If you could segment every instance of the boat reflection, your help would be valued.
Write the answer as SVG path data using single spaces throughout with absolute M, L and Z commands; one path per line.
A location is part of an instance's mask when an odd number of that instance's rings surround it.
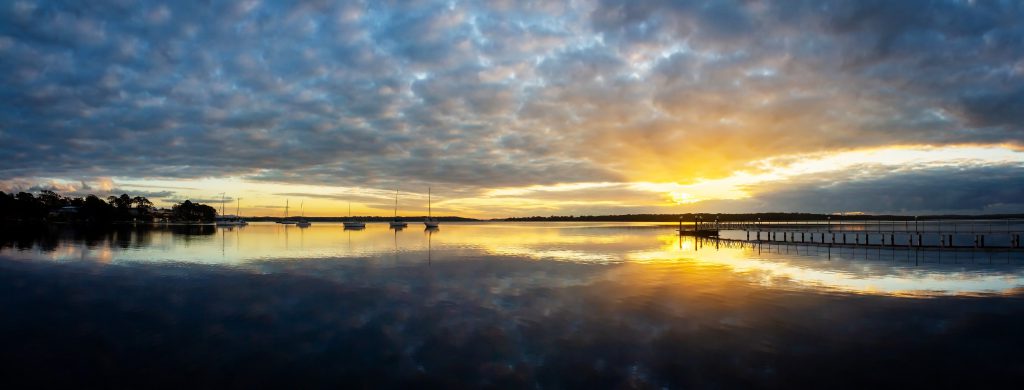
M 432 265 L 432 238 L 434 234 L 439 232 L 440 230 L 438 226 L 428 226 L 423 230 L 427 238 L 427 261 L 428 265 Z

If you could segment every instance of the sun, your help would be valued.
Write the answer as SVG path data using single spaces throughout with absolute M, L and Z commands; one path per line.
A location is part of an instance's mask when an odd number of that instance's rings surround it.
M 697 198 L 690 194 L 683 192 L 670 192 L 669 194 L 673 201 L 678 204 L 689 204 L 698 202 L 702 199 Z

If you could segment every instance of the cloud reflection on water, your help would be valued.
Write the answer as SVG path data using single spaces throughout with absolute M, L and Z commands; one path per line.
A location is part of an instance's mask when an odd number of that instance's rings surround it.
M 3 378 L 34 378 L 38 384 L 146 387 L 153 385 L 186 386 L 202 383 L 209 386 L 524 387 L 765 387 L 810 386 L 845 387 L 965 385 L 1017 377 L 1022 360 L 1013 346 L 1024 342 L 1019 331 L 1024 324 L 1022 295 L 975 297 L 937 297 L 925 300 L 807 288 L 784 278 L 768 285 L 726 264 L 690 260 L 605 263 L 537 260 L 512 256 L 454 255 L 429 263 L 405 259 L 384 265 L 379 258 L 255 260 L 236 266 L 130 261 L 106 265 L 87 262 L 0 261 L 0 304 L 11 314 L 0 317 L 0 367 L 15 371 Z

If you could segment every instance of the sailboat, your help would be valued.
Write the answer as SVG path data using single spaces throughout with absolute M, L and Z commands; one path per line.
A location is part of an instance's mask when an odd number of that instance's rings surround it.
M 248 225 L 247 221 L 243 220 L 240 215 L 240 198 L 239 198 L 237 199 L 236 200 L 236 219 L 238 220 L 239 224 L 243 226 Z
M 301 227 L 308 227 L 312 224 L 309 221 L 304 218 L 304 202 L 303 200 L 300 204 L 300 219 L 295 222 L 296 226 Z
M 237 216 L 237 208 L 236 211 L 236 215 L 225 215 L 225 197 L 226 193 L 222 193 L 222 204 L 220 216 L 216 217 L 215 224 L 218 226 L 237 226 L 246 225 L 247 223 Z
M 295 224 L 296 222 L 288 219 L 288 212 L 289 206 L 287 198 L 286 200 L 286 205 L 285 209 L 284 218 L 281 220 L 277 221 L 277 223 L 282 224 Z
M 408 224 L 399 218 L 397 217 L 398 199 L 398 190 L 396 189 L 395 201 L 394 214 L 394 218 L 389 224 L 391 228 L 402 228 L 407 227 Z
M 439 228 L 439 221 L 433 218 L 432 217 L 431 200 L 430 189 L 428 186 L 428 217 L 424 221 L 426 228 Z
M 354 229 L 365 228 L 365 223 L 360 221 L 356 221 L 352 219 L 351 210 L 351 202 L 349 202 L 349 220 L 343 222 L 344 228 L 349 229 Z

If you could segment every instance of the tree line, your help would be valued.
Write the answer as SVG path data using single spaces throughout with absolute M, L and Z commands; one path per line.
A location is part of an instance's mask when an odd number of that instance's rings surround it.
M 217 215 L 216 208 L 188 200 L 174 205 L 169 209 L 157 209 L 152 202 L 145 197 L 122 194 L 118 196 L 109 196 L 105 200 L 91 194 L 85 197 L 68 197 L 49 190 L 43 190 L 36 195 L 27 192 L 7 193 L 0 191 L 0 220 L 5 221 L 30 222 L 65 222 L 88 223 L 141 222 L 151 222 L 158 219 L 179 222 L 213 222 Z

